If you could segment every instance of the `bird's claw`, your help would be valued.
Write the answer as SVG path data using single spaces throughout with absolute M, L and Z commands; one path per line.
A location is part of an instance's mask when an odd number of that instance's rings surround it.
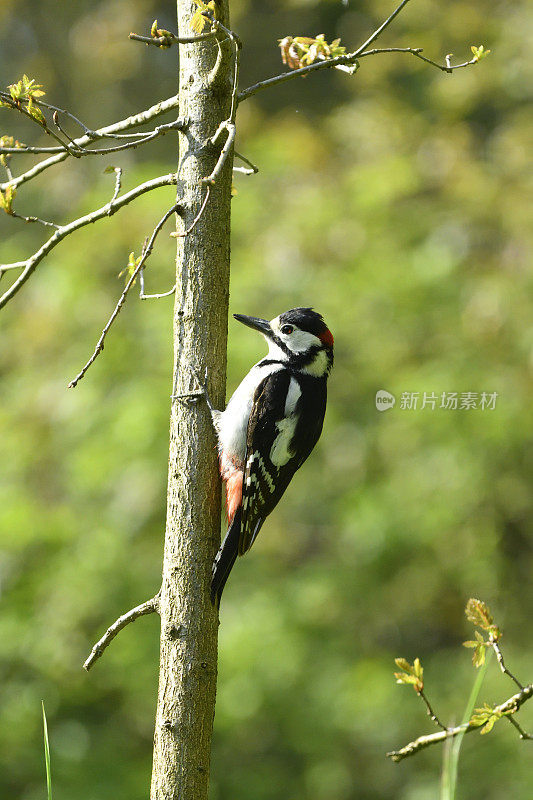
M 212 405 L 208 391 L 207 384 L 208 371 L 206 366 L 204 377 L 203 381 L 200 377 L 197 372 L 193 367 L 191 370 L 193 375 L 200 389 L 197 396 L 203 396 L 212 415 L 215 410 L 213 405 Z

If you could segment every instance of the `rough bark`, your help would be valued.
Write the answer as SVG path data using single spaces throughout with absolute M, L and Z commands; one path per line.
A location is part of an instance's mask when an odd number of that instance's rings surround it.
M 206 800 L 208 791 L 210 754 L 216 688 L 218 614 L 210 603 L 209 590 L 212 561 L 220 540 L 220 483 L 218 475 L 215 439 L 206 403 L 200 398 L 182 397 L 171 402 L 167 516 L 162 584 L 160 600 L 161 630 L 159 691 L 155 730 L 151 800 Z M 174 317 L 174 395 L 185 395 L 198 389 L 193 372 L 203 375 L 207 367 L 210 393 L 216 405 L 224 402 L 229 281 L 230 206 L 232 153 L 211 192 L 204 212 L 189 236 L 177 240 L 177 284 Z M 227 41 L 221 45 L 223 57 L 214 75 L 213 71 L 219 48 L 213 39 L 191 45 L 181 45 L 179 81 L 180 115 L 189 120 L 188 128 L 180 135 L 178 194 L 184 200 L 177 232 L 185 232 L 193 223 L 206 194 L 201 179 L 211 173 L 221 149 L 208 143 L 220 124 L 229 114 L 232 85 L 232 47 Z M 189 22 L 196 8 L 190 0 L 178 0 L 178 31 L 190 34 Z M 217 14 L 224 24 L 228 24 L 228 2 L 223 2 Z

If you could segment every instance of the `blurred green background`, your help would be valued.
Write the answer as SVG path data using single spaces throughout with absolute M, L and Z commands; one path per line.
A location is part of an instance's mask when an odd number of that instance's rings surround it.
M 531 533 L 531 232 L 527 224 L 531 145 L 526 90 L 532 83 L 526 0 L 414 0 L 379 42 L 384 46 L 421 46 L 430 57 L 468 60 L 472 43 L 493 50 L 487 61 L 449 76 L 399 54 L 365 59 L 354 78 L 331 70 L 259 94 L 240 108 L 237 148 L 261 167 L 257 177 L 235 177 L 230 311 L 271 317 L 295 305 L 313 305 L 323 313 L 336 338 L 336 358 L 323 437 L 246 559 L 238 562 L 224 595 L 220 632 L 220 673 L 212 767 L 212 800 L 432 800 L 437 799 L 442 752 L 434 748 L 396 766 L 384 754 L 432 727 L 412 690 L 393 683 L 394 656 L 423 659 L 427 691 L 442 719 L 458 722 L 475 674 L 461 641 L 472 636 L 462 610 L 470 595 L 486 599 L 505 631 L 504 649 L 509 665 L 523 681 L 531 681 L 532 544 Z M 171 299 L 143 304 L 132 294 L 95 365 L 75 391 L 65 387 L 90 354 L 122 288 L 118 273 L 171 202 L 172 188 L 148 195 L 96 227 L 77 233 L 56 249 L 1 315 L 0 640 L 0 797 L 35 800 L 45 797 L 40 700 L 48 713 L 55 798 L 140 800 L 148 795 L 158 662 L 158 620 L 147 617 L 124 631 L 89 675 L 80 668 L 93 643 L 118 615 L 156 592 L 159 582 L 164 526 L 171 357 Z M 145 0 L 84 0 L 62 5 L 50 0 L 1 0 L 0 84 L 7 85 L 26 73 L 44 83 L 49 101 L 70 109 L 92 127 L 119 119 L 175 93 L 177 54 L 128 42 L 128 31 L 147 32 L 153 19 L 174 28 L 174 3 Z M 282 71 L 276 40 L 287 34 L 339 36 L 353 50 L 394 7 L 390 0 L 232 2 L 233 25 L 244 41 L 241 86 Z M 108 163 L 124 166 L 124 189 L 174 167 L 176 140 L 169 136 L 136 152 L 64 164 L 19 192 L 15 209 L 65 222 L 110 198 L 113 177 L 102 173 Z M 532 794 L 531 747 L 502 721 L 488 737 L 467 736 L 459 771 L 459 798 L 530 800 Z M 495 410 L 400 409 L 403 392 L 498 392 Z M 230 322 L 228 394 L 264 349 L 260 337 Z M 18 260 L 35 249 L 47 233 L 1 215 L 0 261 Z M 172 286 L 174 242 L 163 235 L 147 269 L 147 291 L 164 291 Z M 512 685 L 491 665 L 482 699 L 497 703 L 513 693 Z M 1 109 L 0 132 L 37 141 L 13 114 Z M 396 394 L 396 408 L 380 414 L 373 399 L 380 388 Z M 523 726 L 533 728 L 533 708 L 521 711 Z M 31 162 L 23 155 L 13 165 L 15 173 Z

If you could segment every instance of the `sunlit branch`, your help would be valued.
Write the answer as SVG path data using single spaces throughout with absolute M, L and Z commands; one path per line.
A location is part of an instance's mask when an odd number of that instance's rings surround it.
M 73 140 L 78 147 L 84 147 L 94 141 L 104 138 L 113 138 L 120 132 L 146 123 L 169 111 L 178 108 L 178 96 L 175 95 L 139 113 L 104 127 Z M 15 188 L 28 181 L 47 169 L 63 161 L 71 155 L 71 151 L 61 147 L 60 151 L 38 163 L 21 175 L 10 181 L 0 184 L 0 190 L 4 190 L 9 186 Z M 154 138 L 155 130 L 148 134 L 138 133 L 139 138 L 145 137 L 144 141 Z M 22 152 L 25 148 L 15 149 L 15 152 Z M 177 123 L 169 123 L 171 127 Z M 161 132 L 164 126 L 160 126 Z M 13 148 L 9 148 L 10 153 Z
M 318 61 L 304 67 L 280 74 L 256 83 L 238 93 L 236 101 L 240 102 L 262 90 L 306 75 L 312 72 L 344 66 L 356 66 L 359 59 L 368 56 L 386 53 L 408 53 L 433 66 L 444 72 L 450 73 L 457 69 L 467 67 L 476 63 L 479 59 L 475 57 L 468 61 L 453 66 L 450 61 L 450 56 L 446 56 L 446 64 L 441 64 L 422 55 L 422 48 L 402 48 L 396 47 L 367 49 L 390 24 L 410 0 L 403 0 L 395 10 L 369 38 L 354 52 L 331 58 Z
M 215 145 L 224 130 L 226 133 L 226 139 L 220 153 L 216 164 L 210 175 L 203 178 L 202 183 L 210 185 L 214 185 L 223 168 L 235 139 L 236 131 L 236 125 L 226 120 L 223 121 L 214 135 L 211 139 L 211 143 Z
M 210 190 L 211 186 L 207 185 L 205 195 L 199 210 L 197 214 L 188 228 L 184 231 L 179 233 L 177 232 L 171 232 L 170 236 L 174 238 L 183 238 L 189 235 L 196 226 L 196 225 L 202 216 L 208 202 L 210 195 Z
M 158 48 L 171 46 L 173 44 L 188 44 L 200 42 L 213 37 L 219 25 L 215 22 L 211 30 L 202 34 L 187 36 L 178 36 L 166 30 L 166 35 L 157 37 L 149 37 L 140 35 L 133 33 L 129 33 L 129 39 L 151 45 L 157 46 Z
M 494 651 L 499 665 L 502 672 L 508 676 L 518 687 L 519 689 L 523 689 L 522 685 L 514 675 L 509 671 L 504 662 L 503 655 L 496 639 L 491 632 L 489 639 L 491 645 Z
M 246 157 L 240 153 L 234 150 L 234 156 L 242 161 L 249 166 L 248 168 L 242 167 L 233 167 L 233 171 L 236 172 L 242 173 L 247 175 L 256 174 L 259 172 L 259 168 L 252 162 Z
M 154 229 L 148 241 L 143 248 L 141 256 L 126 285 L 96 345 L 93 353 L 76 377 L 68 384 L 68 388 L 74 388 L 83 377 L 89 368 L 104 348 L 104 343 L 106 336 L 119 313 L 126 299 L 128 292 L 134 284 L 145 263 L 152 251 L 155 240 L 165 223 L 178 209 L 178 204 L 175 203 L 163 216 Z
M 410 0 L 402 0 L 402 1 L 391 14 L 382 24 L 358 49 L 353 55 L 354 58 L 361 54 L 368 46 L 378 38 L 381 34 L 391 23 L 407 4 Z
M 145 294 L 144 289 L 144 265 L 139 274 L 139 281 L 140 291 L 139 296 L 141 300 L 155 299 L 159 299 L 164 298 L 170 296 L 174 294 L 176 289 L 175 283 L 171 289 L 167 291 L 162 293 L 150 294 Z
M 19 219 L 27 223 L 38 223 L 48 227 L 52 227 L 58 230 L 61 226 L 57 224 L 40 218 L 35 216 L 27 216 L 23 215 L 11 210 L 10 215 L 15 218 Z M 0 278 L 2 275 L 3 267 L 0 267 Z
M 98 209 L 64 226 L 59 227 L 51 237 L 30 257 L 26 260 L 7 264 L 0 264 L 0 275 L 9 270 L 23 268 L 22 272 L 18 278 L 0 298 L 0 309 L 4 306 L 20 289 L 46 255 L 64 239 L 75 231 L 98 220 L 111 215 L 143 194 L 159 187 L 175 185 L 177 181 L 175 172 L 150 180 L 134 188 L 120 197 L 116 197 Z
M 398 762 L 434 744 L 438 744 L 449 738 L 453 738 L 463 732 L 468 733 L 477 730 L 479 731 L 483 724 L 475 723 L 470 722 L 465 725 L 461 725 L 428 735 L 419 737 L 402 748 L 396 751 L 392 751 L 386 754 L 394 761 Z M 494 714 L 509 717 L 517 712 L 521 706 L 533 696 L 533 685 L 530 684 L 501 704 L 494 708 Z M 522 738 L 529 738 L 527 734 Z
M 98 642 L 93 647 L 90 654 L 84 663 L 83 667 L 87 672 L 101 656 L 111 642 L 123 628 L 140 617 L 149 614 L 158 612 L 159 608 L 159 593 L 154 597 L 134 608 L 118 618 L 107 630 Z
M 424 48 L 404 48 L 392 47 L 390 48 L 378 48 L 365 51 L 359 54 L 358 58 L 384 53 L 405 53 L 410 54 L 433 66 L 446 73 L 451 73 L 455 70 L 467 67 L 477 63 L 478 59 L 474 58 L 466 62 L 454 65 L 450 61 L 450 57 L 446 55 L 446 64 L 441 64 L 428 58 L 422 54 Z

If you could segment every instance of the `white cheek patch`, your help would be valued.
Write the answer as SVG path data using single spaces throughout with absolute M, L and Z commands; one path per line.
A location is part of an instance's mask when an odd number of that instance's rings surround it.
M 281 334 L 281 338 L 285 341 L 286 345 L 295 353 L 300 353 L 308 351 L 312 347 L 322 347 L 322 342 L 318 337 L 306 331 L 304 331 L 294 328 L 293 333 L 288 335 Z
M 311 363 L 302 368 L 302 371 L 314 377 L 323 377 L 328 371 L 330 367 L 330 364 L 327 353 L 323 350 L 317 352 Z

